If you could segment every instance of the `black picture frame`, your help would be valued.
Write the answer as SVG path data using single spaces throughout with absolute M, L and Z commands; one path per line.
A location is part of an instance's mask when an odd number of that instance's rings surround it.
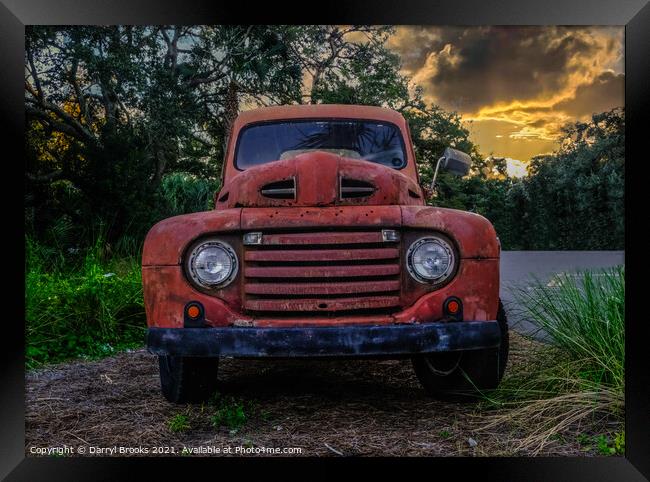
M 5 249 L 24 253 L 24 238 L 17 226 L 23 226 L 23 212 L 10 185 L 21 179 L 16 160 L 23 151 L 24 121 L 24 29 L 26 25 L 115 24 L 212 24 L 245 23 L 345 24 L 349 23 L 459 25 L 625 25 L 625 85 L 627 166 L 625 198 L 625 242 L 626 276 L 633 281 L 627 284 L 626 323 L 626 457 L 534 458 L 436 458 L 413 460 L 393 460 L 373 459 L 370 465 L 380 470 L 391 468 L 404 472 L 406 461 L 422 464 L 411 476 L 418 477 L 425 471 L 436 477 L 458 476 L 472 472 L 482 480 L 631 480 L 650 479 L 650 380 L 647 350 L 649 326 L 644 305 L 643 266 L 647 244 L 641 230 L 648 216 L 642 184 L 649 158 L 642 149 L 650 116 L 650 5 L 644 0 L 617 1 L 613 0 L 504 0 L 492 2 L 477 0 L 432 1 L 420 0 L 390 0 L 327 2 L 318 8 L 297 8 L 294 2 L 279 6 L 277 2 L 225 4 L 203 0 L 117 0 L 0 0 L 0 109 L 5 140 L 3 146 L 5 169 L 16 168 L 16 175 L 5 174 L 3 219 L 5 236 L 12 233 L 16 246 L 12 248 L 5 242 Z M 2 341 L 0 379 L 0 478 L 9 475 L 7 480 L 116 480 L 150 473 L 152 466 L 171 474 L 172 466 L 197 475 L 197 466 L 210 464 L 213 476 L 225 476 L 212 464 L 228 462 L 222 459 L 72 458 L 25 458 L 24 423 L 24 325 L 20 322 L 24 309 L 21 282 L 25 273 L 20 257 L 6 252 L 3 261 L 16 260 L 17 277 L 5 274 L 3 299 L 12 307 L 5 315 L 0 337 Z M 269 461 L 236 459 L 231 461 L 242 471 Z M 283 459 L 293 465 L 297 459 Z

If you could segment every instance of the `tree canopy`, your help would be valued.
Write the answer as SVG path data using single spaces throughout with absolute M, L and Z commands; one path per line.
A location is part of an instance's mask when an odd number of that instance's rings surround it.
M 599 114 L 590 122 L 566 127 L 562 148 L 555 154 L 532 160 L 529 177 L 520 181 L 505 176 L 505 159 L 481 157 L 459 115 L 423 101 L 422 90 L 400 71 L 400 58 L 385 46 L 394 29 L 386 26 L 236 26 L 35 26 L 26 28 L 25 69 L 27 228 L 44 237 L 56 223 L 64 222 L 82 229 L 98 221 L 108 223 L 113 239 L 128 234 L 140 239 L 154 221 L 187 209 L 208 209 L 206 193 L 217 191 L 226 138 L 240 107 L 300 103 L 334 103 L 378 105 L 397 109 L 408 119 L 422 183 L 429 184 L 436 161 L 448 145 L 469 153 L 473 160 L 472 176 L 461 179 L 441 174 L 436 204 L 479 212 L 492 220 L 506 246 L 527 248 L 612 247 L 622 244 L 623 126 L 622 111 Z M 553 226 L 547 225 L 550 215 L 559 220 Z M 184 188 L 193 200 L 181 200 Z

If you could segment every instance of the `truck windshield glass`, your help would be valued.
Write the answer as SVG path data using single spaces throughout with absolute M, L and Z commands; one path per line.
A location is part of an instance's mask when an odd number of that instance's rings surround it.
M 240 132 L 235 157 L 235 166 L 241 170 L 278 160 L 286 159 L 315 150 L 331 152 L 349 158 L 362 159 L 397 169 L 403 168 L 406 164 L 406 157 L 404 143 L 399 129 L 394 124 L 377 121 L 354 120 L 302 120 L 257 124 L 246 127 Z

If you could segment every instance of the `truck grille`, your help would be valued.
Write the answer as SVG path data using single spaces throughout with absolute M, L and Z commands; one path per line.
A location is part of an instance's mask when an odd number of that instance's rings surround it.
M 261 245 L 245 246 L 244 257 L 244 307 L 247 311 L 269 315 L 291 312 L 295 314 L 323 316 L 329 314 L 340 315 L 348 312 L 358 314 L 366 310 L 383 313 L 397 310 L 400 303 L 400 255 L 399 242 L 383 242 L 381 231 L 349 232 L 263 233 Z

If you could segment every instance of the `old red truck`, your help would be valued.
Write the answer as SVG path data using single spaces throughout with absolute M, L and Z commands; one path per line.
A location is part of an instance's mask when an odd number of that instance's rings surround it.
M 163 396 L 173 402 L 200 401 L 213 393 L 216 387 L 219 357 L 411 357 L 416 374 L 427 392 L 432 395 L 469 394 L 498 385 L 503 374 L 508 354 L 507 320 L 499 299 L 499 242 L 491 222 L 474 213 L 428 206 L 419 179 L 407 121 L 398 112 L 378 107 L 343 105 L 303 105 L 262 108 L 241 113 L 234 123 L 225 156 L 221 191 L 216 194 L 214 210 L 172 217 L 155 224 L 146 237 L 142 259 L 144 296 L 148 324 L 147 347 L 158 356 Z M 448 148 L 435 167 L 466 175 L 470 156 Z

